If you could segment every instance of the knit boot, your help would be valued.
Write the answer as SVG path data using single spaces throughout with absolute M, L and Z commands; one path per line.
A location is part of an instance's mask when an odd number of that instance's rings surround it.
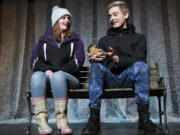
M 95 135 L 99 132 L 100 128 L 100 110 L 95 109 L 91 108 L 90 109 L 90 116 L 88 120 L 88 122 L 86 126 L 82 131 L 82 135 Z
M 163 131 L 159 128 L 150 120 L 149 115 L 149 104 L 138 104 L 138 108 L 139 120 L 138 126 L 141 131 L 142 131 L 143 135 L 162 135 L 163 133 Z
M 60 98 L 58 99 L 54 99 L 54 104 L 56 119 L 57 127 L 59 131 L 60 131 L 62 135 L 72 135 L 72 129 L 68 126 L 68 122 L 66 113 L 67 107 L 67 99 L 63 98 L 64 99 Z
M 52 133 L 52 129 L 49 127 L 48 122 L 48 116 L 46 104 L 46 100 L 43 96 L 42 98 L 32 98 L 32 104 L 34 107 L 35 116 L 38 126 L 38 130 L 40 135 L 45 135 L 50 134 Z

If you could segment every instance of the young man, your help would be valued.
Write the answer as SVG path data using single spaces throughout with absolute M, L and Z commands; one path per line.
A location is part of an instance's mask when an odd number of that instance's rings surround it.
M 90 111 L 90 116 L 88 122 L 86 126 L 82 131 L 82 135 L 90 135 L 98 133 L 100 129 L 100 116 L 101 96 L 103 92 L 103 88 L 133 87 L 135 94 L 135 100 L 137 104 L 137 109 L 139 116 L 139 121 L 138 125 L 139 129 L 143 129 L 144 133 L 156 133 L 161 134 L 159 129 L 149 118 L 149 71 L 148 66 L 146 63 L 146 53 L 147 55 L 146 39 L 144 35 L 135 32 L 135 28 L 132 24 L 128 24 L 127 21 L 129 17 L 129 10 L 125 2 L 119 1 L 114 1 L 108 5 L 107 9 L 108 9 L 109 22 L 111 23 L 112 27 L 107 31 L 107 35 L 101 38 L 98 44 L 98 48 L 102 49 L 102 54 L 94 58 L 92 54 L 88 53 L 88 59 L 91 63 L 90 73 L 89 80 L 89 87 L 90 105 L 89 103 Z

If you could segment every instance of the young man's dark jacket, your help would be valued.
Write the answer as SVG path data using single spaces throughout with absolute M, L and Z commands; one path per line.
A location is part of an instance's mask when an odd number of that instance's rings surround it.
M 40 38 L 33 51 L 32 52 L 31 61 L 30 66 L 31 64 L 31 68 L 34 72 L 37 71 L 41 71 L 45 72 L 46 70 L 50 70 L 54 72 L 58 71 L 60 70 L 71 74 L 75 76 L 79 75 L 78 74 L 78 69 L 83 65 L 85 57 L 84 50 L 84 46 L 82 41 L 78 35 L 74 33 L 73 33 L 71 37 L 69 37 L 65 38 L 59 48 L 57 43 L 53 38 L 52 33 L 52 29 L 48 29 L 44 35 L 40 37 Z
M 119 74 L 134 63 L 135 62 L 139 61 L 143 61 L 146 62 L 147 48 L 146 43 L 146 39 L 144 35 L 140 34 L 135 32 L 135 28 L 132 24 L 128 24 L 127 26 L 128 27 L 124 29 L 120 27 L 121 28 L 111 28 L 107 31 L 107 35 L 103 37 L 99 40 L 98 47 L 98 48 L 102 48 L 103 50 L 107 52 L 109 51 L 108 47 L 112 47 L 115 51 L 115 53 L 119 58 L 119 63 L 112 62 L 112 59 L 107 57 L 102 63 L 115 74 Z

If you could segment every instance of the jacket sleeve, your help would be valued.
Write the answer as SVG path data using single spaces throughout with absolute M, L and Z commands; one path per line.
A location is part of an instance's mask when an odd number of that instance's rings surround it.
M 67 72 L 71 74 L 76 74 L 78 72 L 79 68 L 83 66 L 85 58 L 84 47 L 84 45 L 81 39 L 79 38 L 77 42 L 76 41 L 73 48 L 75 49 L 75 50 L 69 62 L 63 65 L 61 69 L 62 71 Z
M 136 44 L 133 49 L 134 49 L 133 55 L 131 56 L 123 56 L 117 55 L 119 56 L 119 60 L 118 67 L 126 68 L 131 65 L 135 62 L 138 61 L 142 61 L 146 62 L 147 51 L 146 38 L 143 34 L 138 40 L 138 42 Z
M 97 48 L 99 48 L 103 50 L 103 51 L 107 51 L 105 47 L 104 46 L 104 42 L 107 42 L 103 39 L 105 38 L 100 38 L 98 44 L 97 43 Z
M 40 43 L 40 39 L 39 39 L 34 48 L 31 55 L 30 62 L 30 66 L 33 71 L 34 71 L 35 63 L 36 63 L 38 59 L 37 54 L 38 47 Z

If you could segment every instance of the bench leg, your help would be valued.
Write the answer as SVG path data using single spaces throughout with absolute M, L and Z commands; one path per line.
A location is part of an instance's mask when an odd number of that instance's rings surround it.
M 166 106 L 166 102 L 167 96 L 166 89 L 163 94 L 164 102 L 164 106 L 163 104 L 164 108 L 164 126 L 165 132 L 167 135 L 169 131 L 168 128 L 167 119 Z
M 159 109 L 159 123 L 161 129 L 162 127 L 162 115 L 161 102 L 161 98 L 162 97 L 158 96 Z
M 31 126 L 32 116 L 32 110 L 30 98 L 30 93 L 27 93 L 26 98 L 27 98 L 28 108 L 29 113 L 28 122 L 26 133 L 26 135 L 30 135 Z

